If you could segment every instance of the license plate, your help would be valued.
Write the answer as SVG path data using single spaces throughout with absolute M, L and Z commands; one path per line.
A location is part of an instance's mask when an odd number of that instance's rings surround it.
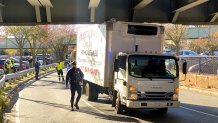
M 162 107 L 166 105 L 163 103 L 155 103 L 156 108 L 157 107 Z

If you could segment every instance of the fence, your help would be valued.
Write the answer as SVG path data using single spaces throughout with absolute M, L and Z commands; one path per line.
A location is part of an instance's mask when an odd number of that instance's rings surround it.
M 185 57 L 179 57 L 180 59 L 179 64 L 180 68 L 180 72 L 182 68 L 182 59 L 187 61 L 188 72 L 190 73 L 201 74 L 214 75 L 218 75 L 218 57 L 214 56 L 187 56 L 189 57 L 183 56 Z
M 31 69 L 29 69 L 21 71 L 18 72 L 5 75 L 4 74 L 2 78 L 0 78 L 0 88 L 3 86 L 6 81 L 7 80 L 19 77 L 27 75 L 29 73 L 31 73 L 35 71 L 34 67 L 33 69 L 32 67 Z M 46 65 L 40 66 L 40 68 L 41 70 L 50 68 L 55 67 L 55 64 L 49 64 L 51 65 Z

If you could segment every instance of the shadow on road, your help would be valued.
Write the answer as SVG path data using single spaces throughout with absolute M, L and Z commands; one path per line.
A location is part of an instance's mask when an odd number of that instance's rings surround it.
M 70 109 L 70 105 L 66 105 L 62 104 L 53 103 L 42 101 L 41 101 L 30 99 L 25 98 L 21 98 L 19 99 L 33 102 L 45 105 L 52 106 L 53 107 L 60 108 L 68 110 Z
M 119 115 L 120 116 L 116 115 L 110 115 L 98 113 L 92 111 L 88 108 L 83 108 L 81 109 L 77 112 L 85 113 L 87 114 L 96 116 L 96 118 L 107 120 L 111 121 L 124 122 L 129 122 L 140 123 L 140 121 L 138 119 L 130 117 Z
M 116 116 L 104 114 L 94 112 L 92 109 L 91 111 L 89 107 L 82 107 L 81 109 L 76 111 L 77 112 L 79 112 L 91 115 L 96 116 L 95 118 L 97 118 L 113 121 L 126 122 L 130 122 L 139 123 L 139 121 L 137 119 L 128 117 L 126 116 Z M 35 100 L 31 99 L 23 98 L 21 98 L 19 99 L 29 101 L 41 104 L 50 106 L 58 108 L 67 109 L 65 110 L 70 110 L 70 105 L 66 105 L 62 104 L 53 103 L 42 101 Z
M 62 85 L 66 84 L 64 82 L 60 82 L 48 80 L 39 80 L 46 83 L 42 84 L 33 84 L 28 87 L 34 87 L 47 86 L 54 86 L 54 84 L 58 84 Z

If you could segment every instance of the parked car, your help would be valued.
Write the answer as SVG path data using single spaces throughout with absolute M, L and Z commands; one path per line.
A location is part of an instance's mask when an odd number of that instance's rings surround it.
M 163 51 L 163 54 L 172 56 L 176 54 L 171 50 L 167 49 L 166 49 Z
M 19 59 L 13 58 L 12 59 L 14 62 L 14 66 L 17 72 L 18 70 L 19 72 L 20 62 L 19 64 Z M 26 61 L 22 61 L 22 65 L 23 69 L 28 69 L 29 68 L 29 64 L 28 62 L 28 66 L 26 62 L 28 61 L 24 62 Z
M 4 64 L 6 60 L 4 59 L 0 59 L 0 69 L 4 69 Z
M 191 50 L 180 50 L 179 52 L 179 56 L 196 56 L 199 55 L 195 52 Z

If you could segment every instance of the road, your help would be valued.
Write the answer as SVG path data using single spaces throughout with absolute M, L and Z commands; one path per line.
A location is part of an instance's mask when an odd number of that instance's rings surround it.
M 82 96 L 79 106 L 80 106 L 80 110 L 74 111 L 70 111 L 70 90 L 65 88 L 63 82 L 59 82 L 56 73 L 54 73 L 43 78 L 27 86 L 19 93 L 19 97 L 15 105 L 13 110 L 14 114 L 11 117 L 10 122 L 23 123 L 82 123 L 101 123 L 124 122 L 147 123 L 147 122 L 162 123 L 218 123 L 218 98 L 213 96 L 199 94 L 185 90 L 181 90 L 180 95 L 180 100 L 182 103 L 179 108 L 169 109 L 167 115 L 158 115 L 154 112 L 146 110 L 133 111 L 127 114 L 119 115 L 115 114 L 114 110 L 111 106 L 108 97 L 104 95 L 100 95 L 100 97 L 97 102 L 90 102 L 86 101 L 86 96 Z

